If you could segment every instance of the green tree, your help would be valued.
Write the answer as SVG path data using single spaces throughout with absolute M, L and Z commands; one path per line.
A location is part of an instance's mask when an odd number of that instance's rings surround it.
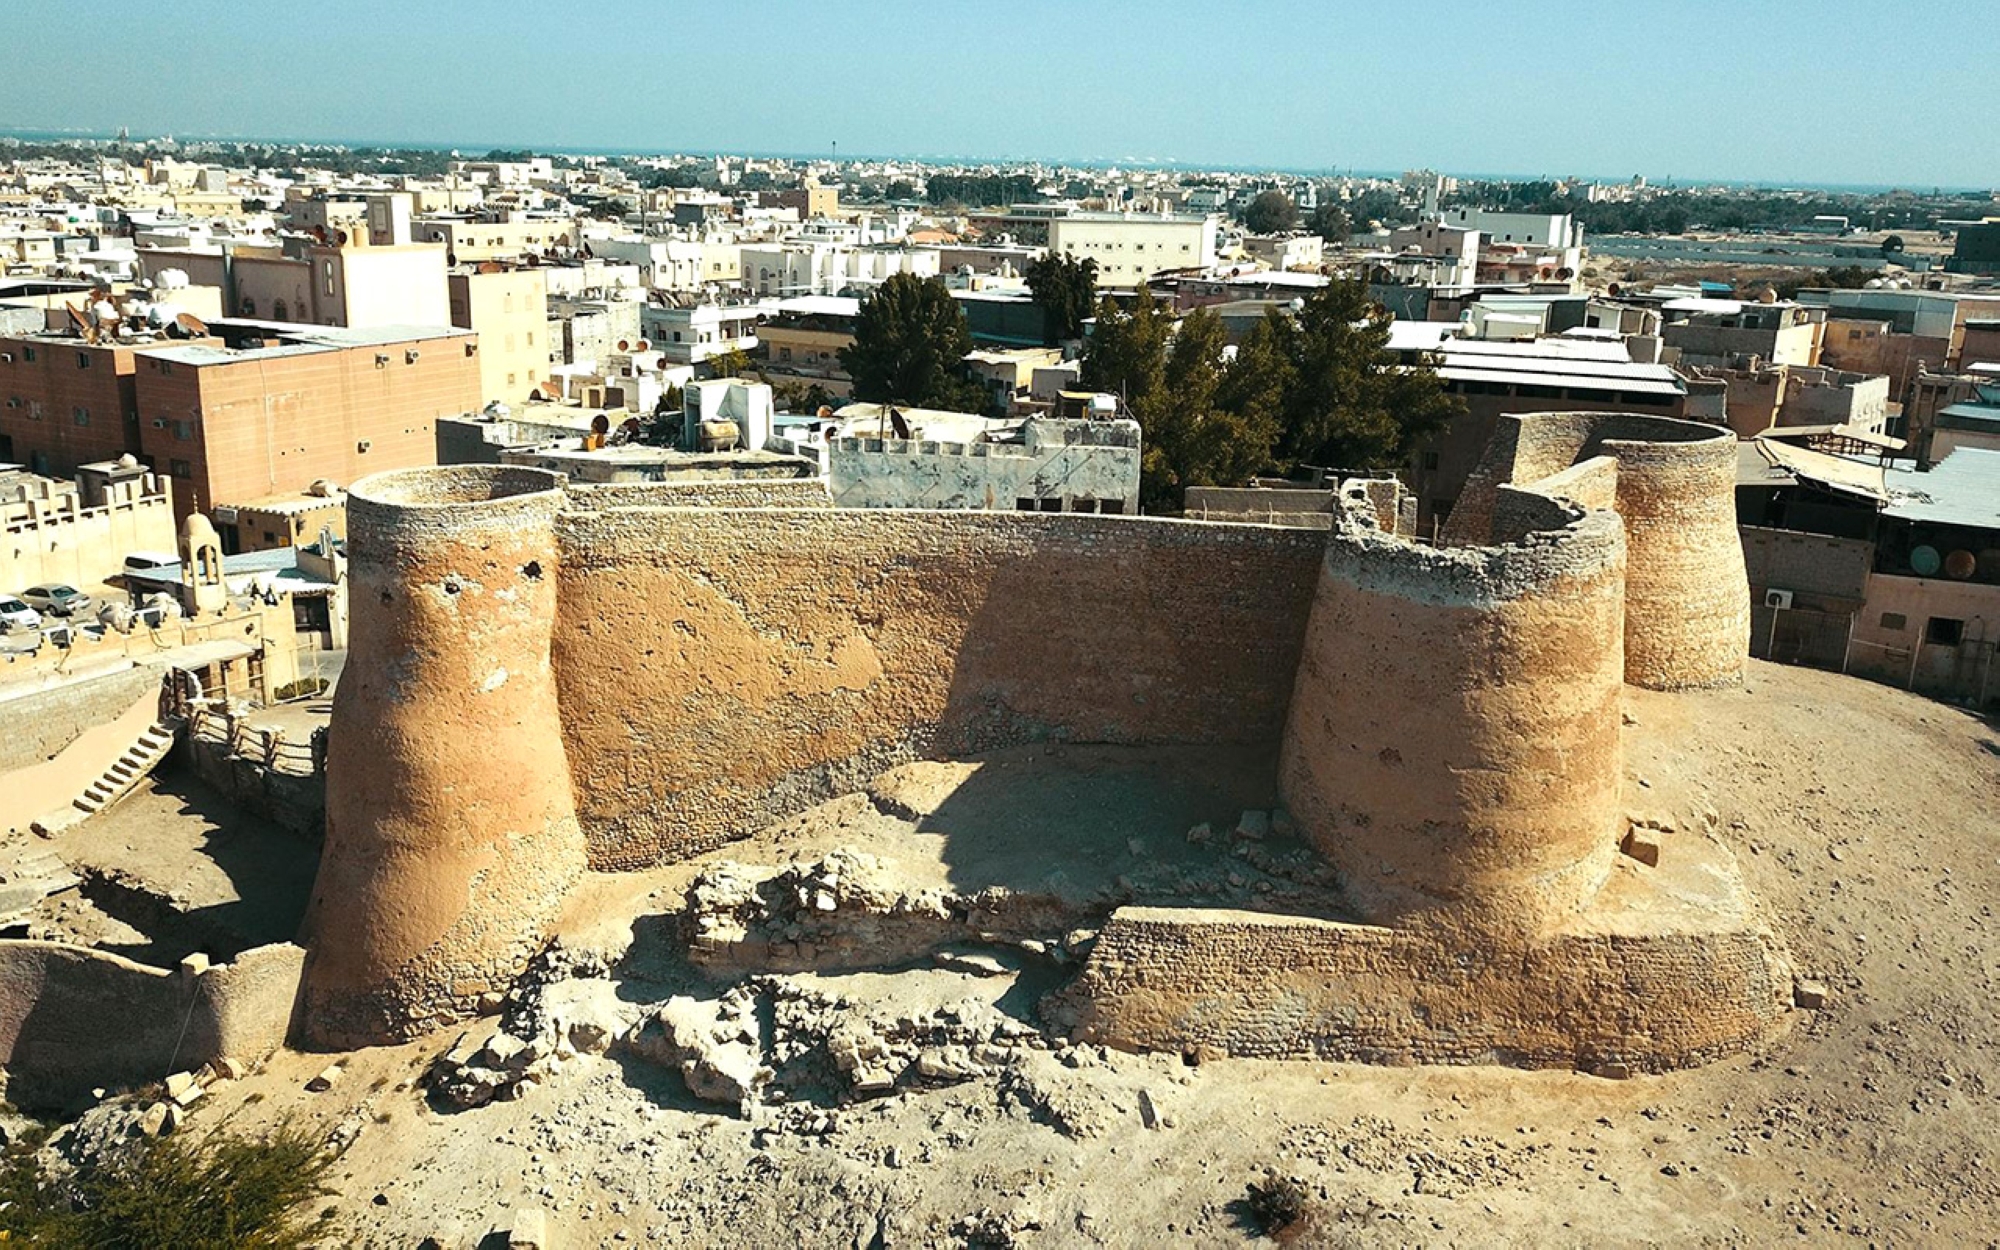
M 1045 253 L 1027 266 L 1024 276 L 1035 302 L 1044 312 L 1045 342 L 1052 344 L 1080 337 L 1083 322 L 1090 314 L 1094 304 L 1098 266 L 1094 258 Z
M 1339 244 L 1347 242 L 1352 229 L 1352 222 L 1344 209 L 1329 200 L 1316 208 L 1308 223 L 1308 230 L 1328 243 Z
M 1262 234 L 1278 233 L 1293 230 L 1299 223 L 1299 214 L 1295 202 L 1283 192 L 1274 189 L 1263 191 L 1253 198 L 1243 211 L 1241 219 L 1244 227 L 1253 233 Z
M 1345 470 L 1376 470 L 1400 467 L 1419 441 L 1438 430 L 1464 407 L 1445 391 L 1433 370 L 1401 368 L 1386 349 L 1392 316 L 1369 299 L 1365 281 L 1341 279 L 1309 296 L 1287 330 L 1273 330 L 1287 363 L 1278 454 L 1284 461 Z
M 709 369 L 709 378 L 724 378 L 743 377 L 751 371 L 751 363 L 746 353 L 739 348 L 732 347 L 728 350 L 709 356 L 706 363 Z
M 1178 323 L 1143 287 L 1130 310 L 1121 309 L 1107 297 L 1101 304 L 1082 375 L 1087 385 L 1120 395 L 1142 431 L 1141 505 L 1149 511 L 1179 510 L 1187 486 L 1239 483 L 1268 466 L 1276 434 L 1277 405 L 1271 388 L 1282 385 L 1284 361 L 1261 356 L 1259 363 L 1274 366 L 1240 374 L 1225 362 L 1226 335 L 1220 319 L 1211 309 L 1195 309 Z
M 978 386 L 963 376 L 960 362 L 973 347 L 963 312 L 942 280 L 901 273 L 892 276 L 862 301 L 853 344 L 840 350 L 840 363 L 853 380 L 853 395 L 858 400 L 973 412 L 983 408 L 985 400 Z

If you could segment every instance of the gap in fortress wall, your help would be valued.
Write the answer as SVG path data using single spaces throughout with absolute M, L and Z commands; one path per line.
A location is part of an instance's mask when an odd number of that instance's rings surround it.
M 1516 451 L 1494 461 L 1473 538 L 1439 550 L 1395 536 L 1398 501 L 1383 483 L 1347 483 L 1330 532 L 1148 518 L 830 508 L 792 483 L 574 490 L 536 469 L 455 468 L 384 475 L 353 488 L 354 662 L 381 670 L 340 693 L 331 733 L 328 840 L 316 913 L 391 919 L 316 927 L 304 994 L 306 1038 L 324 1045 L 396 1040 L 464 1015 L 523 968 L 581 865 L 628 869 L 701 854 L 910 759 L 958 757 L 1038 741 L 1268 750 L 1300 832 L 1332 866 L 1355 923 L 1153 908 L 1119 910 L 1080 979 L 1049 1002 L 1050 1018 L 1107 1045 L 1425 1061 L 1676 1067 L 1759 1045 L 1788 1018 L 1790 969 L 1717 842 L 1681 877 L 1621 857 L 1620 685 L 1711 685 L 1740 668 L 1745 645 L 1728 604 L 1748 598 L 1741 565 L 1710 559 L 1706 532 L 1660 541 L 1667 522 L 1720 515 L 1678 491 L 1730 493 L 1703 429 L 1678 422 L 1553 413 L 1554 433 L 1514 430 Z M 1713 609 L 1649 620 L 1635 674 L 1632 615 L 1674 583 Z M 477 753 L 435 741 L 445 726 L 503 748 Z M 1294 952 L 1292 973 L 1248 956 L 1264 945 Z

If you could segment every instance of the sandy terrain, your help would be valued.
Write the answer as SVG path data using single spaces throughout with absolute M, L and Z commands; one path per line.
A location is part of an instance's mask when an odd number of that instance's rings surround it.
M 545 1207 L 561 1244 L 835 1245 L 1236 1243 L 1248 1235 L 1235 1203 L 1266 1168 L 1299 1176 L 1314 1195 L 1306 1238 L 1313 1243 L 1579 1245 L 1609 1242 L 1739 1244 L 1808 1235 L 1879 1244 L 1990 1244 L 2000 1223 L 2000 1139 L 1997 891 L 2000 886 L 2000 732 L 1965 712 L 1853 679 L 1753 663 L 1748 689 L 1672 696 L 1627 689 L 1628 802 L 1635 811 L 1689 813 L 1710 806 L 1801 969 L 1833 992 L 1766 1055 L 1668 1076 L 1615 1081 L 1559 1072 L 1388 1068 L 1121 1055 L 1048 1043 L 1021 1046 L 993 1070 L 848 1104 L 802 1085 L 799 1105 L 760 1105 L 749 1118 L 693 1098 L 678 1073 L 619 1050 L 569 1059 L 545 1084 L 471 1110 L 446 1110 L 414 1086 L 459 1033 L 353 1055 L 330 1091 L 303 1088 L 331 1057 L 286 1053 L 196 1103 L 189 1129 L 252 1131 L 293 1119 L 350 1140 L 327 1211 L 328 1244 L 474 1245 L 519 1206 Z M 848 797 L 711 858 L 769 865 L 847 845 L 890 858 L 926 889 L 1048 886 L 1085 908 L 1128 894 L 1220 892 L 1234 906 L 1282 897 L 1286 882 L 1188 846 L 1186 827 L 1268 800 L 1268 777 L 1223 775 L 1185 758 L 1144 773 L 1115 762 L 1045 773 L 1016 758 L 1014 776 L 975 803 L 983 769 L 938 793 Z M 678 956 L 673 917 L 697 866 L 592 880 L 573 908 L 568 947 L 631 949 L 611 983 L 633 1010 L 702 981 Z M 856 1008 L 1026 1021 L 1051 972 L 1009 955 L 995 976 L 946 966 L 784 978 L 793 994 L 846 996 Z

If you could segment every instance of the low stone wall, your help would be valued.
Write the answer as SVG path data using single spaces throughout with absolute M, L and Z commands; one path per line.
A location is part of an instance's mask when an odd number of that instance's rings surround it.
M 116 719 L 149 691 L 158 690 L 162 678 L 156 667 L 125 667 L 99 676 L 60 685 L 10 699 L 0 699 L 0 723 L 7 725 L 7 732 L 0 736 L 0 772 L 42 762 L 60 752 L 82 732 Z
M 789 507 L 832 507 L 825 479 L 811 476 L 807 478 L 762 478 L 650 483 L 604 484 L 570 484 L 567 489 L 573 506 L 582 509 L 637 507 L 722 507 L 745 508 Z
M 1103 927 L 1080 979 L 1051 998 L 1044 1011 L 1079 1039 L 1136 1050 L 1186 1051 L 1202 1045 L 1243 1057 L 1324 1059 L 1387 1063 L 1481 1064 L 1654 1072 L 1691 1066 L 1759 1047 L 1785 1026 L 1791 997 L 1790 968 L 1770 932 L 1753 928 L 1666 932 L 1644 936 L 1572 933 L 1527 948 L 1457 945 L 1410 932 L 1248 912 L 1124 908 Z
M 254 1062 L 286 1040 L 305 955 L 297 945 L 279 944 L 244 951 L 232 964 L 167 971 L 84 947 L 44 941 L 0 940 L 0 1063 L 7 1072 L 7 1101 L 30 1111 L 60 1111 L 88 1098 L 94 1088 L 128 1088 L 226 1056 Z
M 913 757 L 970 752 L 1044 738 L 1121 743 L 1277 743 L 1284 722 L 1325 535 L 1266 527 L 1127 518 L 992 512 L 624 509 L 559 515 L 560 603 L 553 648 L 567 750 L 595 868 L 624 868 L 683 857 L 711 848 Z

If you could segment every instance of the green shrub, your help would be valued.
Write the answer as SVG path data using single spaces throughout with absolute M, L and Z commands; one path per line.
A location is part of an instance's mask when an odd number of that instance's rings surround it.
M 316 696 L 324 692 L 330 684 L 326 679 L 318 677 L 307 677 L 278 687 L 274 692 L 274 701 L 284 702 L 299 698 Z
M 24 1146 L 9 1152 L 0 1179 L 0 1238 L 37 1246 L 145 1250 L 160 1247 L 233 1247 L 279 1250 L 304 1244 L 307 1228 L 298 1211 L 303 1203 L 329 1192 L 320 1184 L 334 1157 L 323 1145 L 299 1131 L 283 1129 L 260 1141 L 222 1137 L 196 1142 L 182 1135 L 158 1139 L 139 1138 L 54 1182 L 39 1176 L 31 1150 Z

